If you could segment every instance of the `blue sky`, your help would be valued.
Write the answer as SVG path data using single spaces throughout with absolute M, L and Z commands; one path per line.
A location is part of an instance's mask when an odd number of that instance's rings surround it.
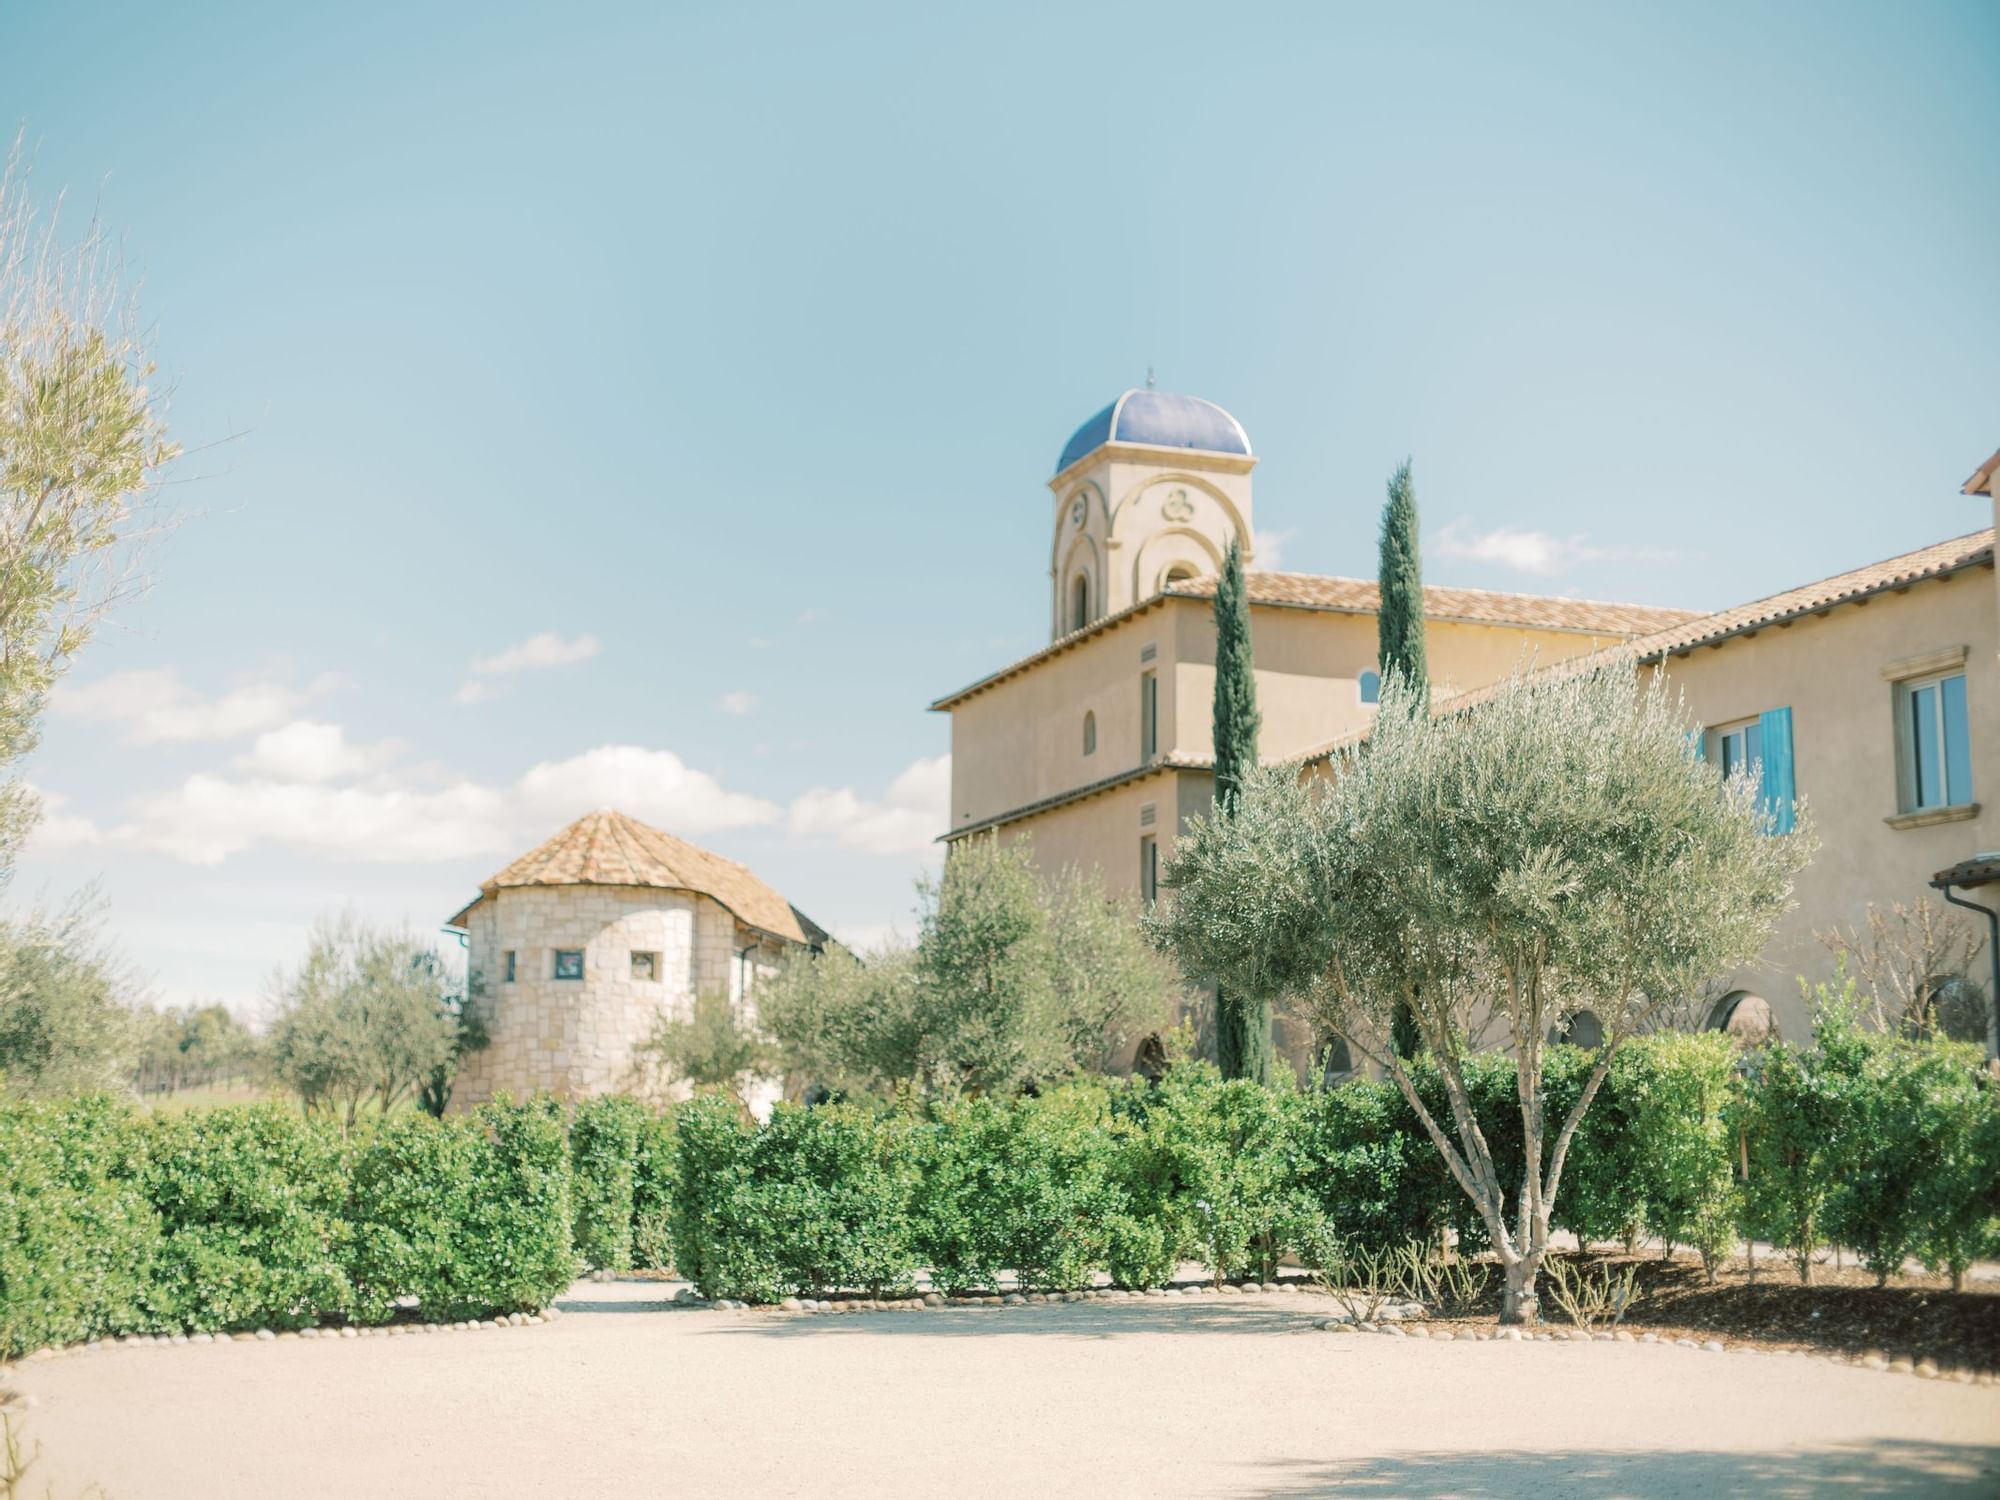
M 80 659 L 28 771 L 53 813 L 9 896 L 18 905 L 100 880 L 111 936 L 168 1001 L 214 995 L 249 1009 L 317 914 L 344 907 L 432 928 L 499 865 L 589 806 L 613 801 L 749 864 L 824 924 L 864 936 L 902 918 L 941 812 L 947 725 L 925 703 L 1038 644 L 1046 627 L 1047 474 L 1072 427 L 1145 373 L 1228 406 L 1258 448 L 1257 519 L 1287 569 L 1369 575 L 1383 477 L 1414 454 L 1431 581 L 1717 607 L 1978 527 L 1982 512 L 1956 486 L 2000 439 L 2000 11 L 1989 4 L 1489 7 L 384 5 L 13 6 L 0 16 L 0 105 L 28 131 L 38 194 L 99 211 L 123 241 L 173 387 L 186 522 L 156 560 L 157 583 Z

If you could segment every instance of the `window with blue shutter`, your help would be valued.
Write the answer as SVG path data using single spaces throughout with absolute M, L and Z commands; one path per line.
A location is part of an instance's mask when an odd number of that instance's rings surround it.
M 1792 710 L 1787 706 L 1766 711 L 1759 718 L 1762 747 L 1762 771 L 1760 781 L 1760 805 L 1769 819 L 1772 833 L 1783 834 L 1792 832 L 1796 825 L 1796 794 Z
M 1748 775 L 1755 785 L 1757 806 L 1772 834 L 1790 833 L 1796 828 L 1796 788 L 1792 710 L 1786 707 L 1766 711 L 1757 718 L 1714 731 L 1715 761 L 1724 780 L 1739 773 Z M 1706 760 L 1706 744 L 1698 740 L 1696 754 Z

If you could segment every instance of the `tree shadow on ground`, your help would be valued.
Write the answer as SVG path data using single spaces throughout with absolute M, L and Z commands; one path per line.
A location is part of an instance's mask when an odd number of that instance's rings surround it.
M 847 1313 L 777 1314 L 766 1312 L 716 1315 L 715 1333 L 783 1339 L 839 1336 L 854 1333 L 942 1338 L 973 1336 L 1020 1335 L 1099 1339 L 1150 1333 L 1308 1334 L 1323 1338 L 1338 1337 L 1313 1328 L 1314 1322 L 1328 1317 L 1330 1309 L 1293 1305 L 1225 1303 L 1218 1300 L 1108 1305 L 1086 1303 L 1019 1307 L 977 1307 Z M 1347 1342 L 1360 1342 L 1366 1335 L 1347 1335 Z
M 1452 1497 L 1457 1500 L 1556 1500 L 1562 1497 L 1629 1497 L 1633 1500 L 1745 1495 L 1775 1500 L 1845 1494 L 1890 1497 L 1990 1495 L 2000 1492 L 2000 1447 L 1887 1440 L 1849 1447 L 1766 1453 L 1568 1450 L 1553 1452 L 1407 1454 L 1330 1463 L 1300 1460 L 1261 1465 L 1257 1476 L 1246 1480 L 1242 1493 L 1274 1500 L 1330 1496 Z

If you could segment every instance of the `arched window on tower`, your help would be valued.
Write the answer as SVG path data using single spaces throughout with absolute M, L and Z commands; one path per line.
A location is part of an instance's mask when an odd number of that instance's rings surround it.
M 1358 681 L 1359 699 L 1362 704 L 1378 704 L 1380 695 L 1380 674 L 1373 670 L 1366 670 L 1361 673 Z
M 1087 711 L 1084 719 L 1083 730 L 1083 755 L 1089 756 L 1095 753 L 1097 738 L 1097 727 L 1093 711 Z
M 1072 582 L 1069 626 L 1071 630 L 1082 629 L 1089 621 L 1089 581 L 1087 575 L 1079 573 Z
M 1177 583 L 1190 581 L 1197 575 L 1193 565 L 1183 562 L 1178 562 L 1169 566 L 1162 575 L 1161 588 L 1164 589 Z

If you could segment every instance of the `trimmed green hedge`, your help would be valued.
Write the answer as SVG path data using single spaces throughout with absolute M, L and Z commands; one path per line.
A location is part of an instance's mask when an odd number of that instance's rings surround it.
M 546 1100 L 523 1105 L 489 1105 L 468 1116 L 437 1120 L 421 1115 L 390 1120 L 361 1147 L 354 1162 L 349 1212 L 354 1246 L 351 1261 L 356 1317 L 363 1321 L 385 1321 L 399 1298 L 414 1298 L 419 1312 L 428 1319 L 454 1320 L 542 1308 L 570 1284 L 578 1268 L 573 1250 L 570 1158 L 560 1110 Z
M 1220 1080 L 1210 1068 L 1182 1066 L 1157 1085 L 1081 1082 L 1033 1099 L 941 1103 L 920 1116 L 781 1109 L 763 1130 L 747 1126 L 733 1106 L 701 1101 L 681 1113 L 671 1200 L 680 1270 L 708 1296 L 760 1297 L 897 1283 L 919 1264 L 946 1290 L 992 1290 L 1004 1270 L 1028 1287 L 1069 1288 L 1107 1270 L 1120 1285 L 1155 1285 L 1188 1259 L 1219 1277 L 1272 1273 L 1280 1256 L 1319 1266 L 1348 1247 L 1391 1248 L 1456 1230 L 1462 1248 L 1481 1249 L 1484 1231 L 1407 1102 L 1391 1083 L 1363 1082 L 1309 1094 Z M 1814 1250 L 1838 1240 L 1887 1271 L 1910 1255 L 1959 1277 L 1972 1260 L 2000 1252 L 2000 1088 L 1971 1048 L 1874 1036 L 1830 1015 L 1813 1049 L 1778 1044 L 1740 1059 L 1721 1034 L 1644 1036 L 1621 1048 L 1573 1144 L 1556 1202 L 1555 1222 L 1588 1242 L 1645 1234 L 1699 1250 L 1711 1265 L 1745 1235 L 1789 1246 L 1804 1275 Z M 1475 1110 L 1504 1181 L 1519 1181 L 1524 1157 L 1512 1061 L 1489 1053 L 1466 1064 Z M 1545 1068 L 1551 1137 L 1595 1064 L 1593 1054 L 1558 1046 Z M 1440 1078 L 1420 1065 L 1417 1091 L 1439 1118 L 1448 1118 Z M 847 1154 L 802 1149 L 820 1131 L 851 1146 Z
M 1392 1248 L 1455 1228 L 1464 1247 L 1478 1248 L 1481 1228 L 1400 1091 L 1382 1082 L 1307 1093 L 1227 1081 L 1200 1065 L 1175 1068 L 1160 1085 L 1082 1081 L 1033 1098 L 955 1100 L 925 1110 L 781 1106 L 759 1127 L 726 1097 L 704 1096 L 662 1118 L 623 1098 L 588 1101 L 566 1117 L 550 1100 L 490 1105 L 463 1117 L 400 1116 L 352 1139 L 276 1107 L 222 1108 L 148 1120 L 105 1098 L 0 1104 L 0 1354 L 110 1334 L 385 1321 L 412 1303 L 428 1319 L 456 1319 L 545 1307 L 585 1267 L 673 1266 L 707 1295 L 761 1300 L 846 1288 L 902 1293 L 925 1270 L 946 1290 L 992 1290 L 1009 1271 L 1026 1287 L 1068 1289 L 1107 1271 L 1121 1286 L 1154 1286 L 1191 1259 L 1218 1277 L 1272 1273 L 1280 1256 L 1322 1266 L 1351 1247 Z M 1589 1241 L 1645 1232 L 1719 1257 L 1742 1235 L 1776 1243 L 1807 1278 L 1817 1249 L 1839 1242 L 1886 1276 L 1914 1257 L 1959 1279 L 1972 1261 L 2000 1253 L 2000 1085 L 1971 1047 L 1877 1036 L 1829 1003 L 1810 1049 L 1780 1042 L 1738 1059 L 1720 1035 L 1642 1037 L 1621 1049 L 1576 1140 L 1556 1202 L 1556 1222 Z M 1475 1110 L 1505 1180 L 1518 1181 L 1523 1153 L 1511 1062 L 1486 1054 L 1467 1063 Z M 1594 1063 L 1590 1054 L 1553 1048 L 1545 1070 L 1552 1132 Z M 1442 1112 L 1441 1080 L 1420 1065 L 1418 1094 Z
M 409 1300 L 428 1318 L 482 1316 L 545 1307 L 575 1276 L 568 1142 L 562 1112 L 552 1103 L 495 1104 L 462 1118 L 398 1117 L 353 1140 L 275 1106 L 225 1107 L 146 1119 L 115 1100 L 93 1096 L 65 1102 L 0 1104 L 0 1358 L 48 1344 L 119 1334 L 309 1326 L 327 1320 L 384 1321 Z
M 574 1182 L 574 1246 L 588 1267 L 621 1272 L 631 1269 L 636 1166 L 640 1137 L 648 1116 L 637 1102 L 621 1095 L 589 1099 L 577 1105 L 570 1127 L 569 1146 Z

